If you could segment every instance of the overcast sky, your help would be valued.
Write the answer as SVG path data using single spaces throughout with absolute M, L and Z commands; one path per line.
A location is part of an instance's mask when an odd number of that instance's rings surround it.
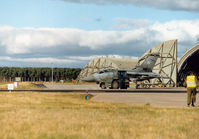
M 6 0 L 0 2 L 0 66 L 35 67 L 82 67 L 92 59 L 96 57 L 106 56 L 119 57 L 140 57 L 146 51 L 153 46 L 163 41 L 178 39 L 178 56 L 181 56 L 190 48 L 199 43 L 199 0 Z

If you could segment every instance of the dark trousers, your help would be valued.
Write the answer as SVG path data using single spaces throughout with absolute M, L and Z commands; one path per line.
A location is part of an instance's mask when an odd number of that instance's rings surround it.
M 187 105 L 190 105 L 192 103 L 193 106 L 196 101 L 196 95 L 197 91 L 196 93 L 196 88 L 187 88 Z

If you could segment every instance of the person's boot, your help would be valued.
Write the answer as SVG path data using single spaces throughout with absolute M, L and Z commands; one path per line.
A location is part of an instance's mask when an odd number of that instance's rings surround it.
M 192 107 L 196 106 L 194 104 L 193 98 L 192 100 Z

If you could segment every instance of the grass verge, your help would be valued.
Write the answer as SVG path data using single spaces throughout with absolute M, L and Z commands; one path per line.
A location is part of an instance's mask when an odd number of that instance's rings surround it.
M 116 139 L 125 138 L 129 139 L 136 138 L 158 139 L 177 138 L 183 139 L 188 138 L 197 138 L 199 135 L 199 108 L 172 108 L 162 107 L 140 106 L 127 105 L 123 104 L 104 103 L 94 102 L 90 100 L 86 101 L 83 94 L 46 93 L 33 93 L 22 92 L 20 93 L 0 93 L 0 123 L 1 127 L 0 136 L 2 138 L 58 138 L 85 139 L 101 138 Z
M 18 87 L 15 87 L 15 89 L 39 89 L 44 88 L 46 87 L 42 84 L 29 82 L 20 82 Z M 8 89 L 8 84 L 11 84 L 9 83 L 0 83 L 0 89 Z

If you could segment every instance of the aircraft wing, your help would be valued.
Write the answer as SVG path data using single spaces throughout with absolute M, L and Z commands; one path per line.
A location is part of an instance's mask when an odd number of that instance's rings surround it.
M 132 78 L 142 77 L 146 77 L 147 79 L 147 77 L 152 78 L 158 78 L 162 77 L 158 74 L 153 72 L 139 72 L 131 71 L 127 71 L 127 75 Z

